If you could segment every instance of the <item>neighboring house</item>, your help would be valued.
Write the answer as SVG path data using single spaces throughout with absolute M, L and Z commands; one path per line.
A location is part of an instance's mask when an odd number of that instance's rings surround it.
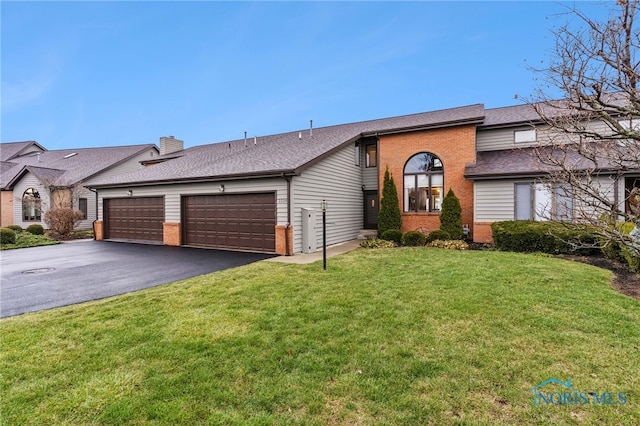
M 594 209 L 576 200 L 560 187 L 551 187 L 542 181 L 550 167 L 539 160 L 536 151 L 544 153 L 545 149 L 551 152 L 551 148 L 542 148 L 561 138 L 567 140 L 567 136 L 550 131 L 530 105 L 486 109 L 483 123 L 477 127 L 476 144 L 476 160 L 465 168 L 465 178 L 474 181 L 474 241 L 489 243 L 492 239 L 490 224 L 496 221 L 511 220 L 570 220 L 578 217 L 578 210 L 589 211 Z M 594 183 L 606 197 L 622 211 L 629 211 L 628 200 L 632 190 L 640 185 L 640 172 L 633 167 L 623 172 L 618 165 L 610 164 L 605 154 L 592 174 Z M 570 152 L 561 151 L 560 155 L 566 155 L 566 161 L 575 164 L 576 170 L 594 166 Z M 594 122 L 584 124 L 601 135 L 607 135 L 607 127 L 601 122 Z
M 552 136 L 543 126 L 535 111 L 527 105 L 491 109 L 476 105 L 383 119 L 301 130 L 281 134 L 248 138 L 184 149 L 181 141 L 171 137 L 160 139 L 161 155 L 143 163 L 150 167 L 119 175 L 98 176 L 85 184 L 99 193 L 96 238 L 159 242 L 165 244 L 257 251 L 289 255 L 321 249 L 321 203 L 327 201 L 327 244 L 334 244 L 356 238 L 363 230 L 376 228 L 383 176 L 387 167 L 394 178 L 399 196 L 403 232 L 418 229 L 427 232 L 440 228 L 440 211 L 444 194 L 451 188 L 460 200 L 463 222 L 476 242 L 491 242 L 491 223 L 500 220 L 527 219 L 547 219 L 538 212 L 543 204 L 552 217 L 560 208 L 573 209 L 572 201 L 562 192 L 550 190 L 536 181 L 544 175 L 531 147 Z M 616 180 L 610 179 L 613 170 L 602 176 L 602 185 L 611 185 L 611 197 L 623 203 L 625 191 L 635 185 L 637 175 L 616 175 Z
M 47 210 L 53 207 L 72 207 L 83 212 L 85 219 L 79 224 L 78 229 L 90 229 L 97 216 L 96 211 L 97 201 L 96 194 L 83 186 L 87 179 L 123 173 L 144 167 L 140 162 L 158 157 L 159 151 L 154 144 L 112 147 L 56 150 L 48 150 L 35 141 L 0 143 L 1 170 L 0 180 L 1 196 L 1 227 L 15 224 L 24 227 L 34 223 L 46 226 L 43 219 Z

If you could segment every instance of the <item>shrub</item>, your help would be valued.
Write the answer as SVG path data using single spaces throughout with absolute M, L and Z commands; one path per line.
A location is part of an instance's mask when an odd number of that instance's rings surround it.
M 44 220 L 50 230 L 59 235 L 67 235 L 71 233 L 77 224 L 81 222 L 84 218 L 84 216 L 82 212 L 78 210 L 70 208 L 54 208 L 47 211 L 44 216 Z
M 632 253 L 631 249 L 626 247 L 622 249 L 622 255 L 624 259 L 630 270 L 636 273 L 640 273 L 640 257 Z
M 360 243 L 360 247 L 372 249 L 379 248 L 390 248 L 397 247 L 396 243 L 392 242 L 394 241 L 390 241 L 374 238 L 376 239 L 367 239 Z
M 29 225 L 26 229 L 26 233 L 27 232 L 34 235 L 44 235 L 44 230 L 42 226 L 38 224 L 31 224 L 33 225 Z
M 403 234 L 401 230 L 397 229 L 389 229 L 382 234 L 381 237 L 382 240 L 391 241 L 395 242 L 396 244 L 400 244 L 402 239 Z
M 608 258 L 623 263 L 628 263 L 623 252 L 623 247 L 617 241 L 609 240 L 603 238 L 600 240 L 602 253 Z M 627 235 L 635 228 L 635 224 L 631 222 L 620 222 L 615 224 L 610 224 L 611 227 L 615 226 L 623 235 Z
M 434 247 L 446 249 L 459 250 L 465 250 L 469 249 L 469 245 L 467 242 L 460 240 L 435 240 L 427 244 L 431 247 Z
M 397 190 L 392 176 L 387 168 L 384 175 L 382 198 L 380 204 L 380 210 L 378 216 L 378 235 L 381 236 L 385 231 L 393 229 L 401 229 L 401 215 L 399 206 Z
M 581 229 L 572 228 L 567 224 L 556 222 L 514 221 L 504 221 L 502 222 L 495 222 L 491 225 L 494 242 L 497 249 L 505 251 L 524 252 L 540 252 L 552 254 L 571 254 L 588 255 L 597 254 L 601 251 L 597 247 L 597 241 L 594 235 Z
M 19 233 L 23 231 L 22 227 L 19 225 L 10 225 L 6 227 L 10 229 L 12 229 L 15 233 Z
M 449 233 L 451 239 L 460 240 L 464 238 L 464 232 L 462 227 L 461 206 L 459 200 L 455 195 L 452 189 L 450 188 L 442 203 L 442 209 L 440 219 L 441 224 L 440 229 Z
M 409 246 L 423 246 L 426 240 L 426 236 L 422 232 L 416 231 L 409 231 L 402 236 L 402 245 Z
M 437 240 L 445 241 L 447 240 L 451 240 L 451 236 L 448 232 L 441 229 L 440 229 L 430 232 L 426 239 L 426 243 L 430 243 Z
M 9 228 L 1 228 L 0 231 L 0 243 L 3 244 L 15 244 L 16 238 L 16 234 L 14 230 Z

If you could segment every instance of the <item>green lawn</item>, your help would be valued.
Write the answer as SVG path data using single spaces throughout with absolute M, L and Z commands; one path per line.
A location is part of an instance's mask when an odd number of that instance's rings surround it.
M 366 425 L 479 424 L 640 424 L 640 302 L 610 290 L 611 273 L 590 266 L 548 257 L 498 252 L 451 251 L 429 248 L 360 250 L 329 260 L 327 272 L 319 262 L 306 266 L 262 262 L 145 291 L 86 304 L 0 320 L 2 339 L 0 366 L 2 375 L 1 424 L 46 424 L 362 424 Z M 626 392 L 626 405 L 533 405 L 532 387 L 551 378 L 570 381 L 576 392 Z M 565 392 L 560 385 L 548 385 L 545 391 Z

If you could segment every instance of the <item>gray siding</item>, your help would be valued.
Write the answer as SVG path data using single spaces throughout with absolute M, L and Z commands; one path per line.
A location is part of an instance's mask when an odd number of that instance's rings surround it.
M 515 207 L 514 186 L 515 182 L 522 182 L 522 180 L 498 180 L 494 181 L 478 181 L 474 182 L 474 222 L 491 222 L 505 220 L 513 220 Z
M 507 179 L 503 180 L 483 181 L 476 181 L 474 184 L 474 222 L 490 222 L 515 219 L 515 183 L 522 182 L 532 182 L 531 179 Z M 615 198 L 615 182 L 607 177 L 593 179 L 596 185 L 600 184 L 600 189 L 612 202 Z M 580 213 L 588 215 L 592 214 L 594 208 L 574 200 L 574 211 L 576 211 L 576 218 L 578 218 Z M 624 190 L 622 182 L 617 190 Z M 622 207 L 624 207 L 623 201 L 621 201 Z
M 85 188 L 81 188 L 76 190 L 73 196 L 73 208 L 78 209 L 79 207 L 79 198 L 87 198 L 87 215 L 86 219 L 79 223 L 76 227 L 76 229 L 92 229 L 93 221 L 97 219 L 96 210 L 96 195 L 92 192 Z
M 158 156 L 157 150 L 153 148 L 143 152 L 121 164 L 97 174 L 90 179 L 101 178 L 106 178 L 129 172 L 146 167 L 142 165 L 141 166 L 140 161 L 153 159 Z
M 516 144 L 514 141 L 514 132 L 522 130 L 529 130 L 532 126 L 519 126 L 506 128 L 492 129 L 478 129 L 476 137 L 476 147 L 477 151 L 488 151 L 530 147 L 540 144 L 558 143 L 560 141 L 568 141 L 569 139 L 567 135 L 557 133 L 552 131 L 548 128 L 542 127 L 537 127 L 537 141 L 533 143 L 520 143 Z M 609 131 L 607 125 L 602 122 L 593 122 L 586 125 L 587 129 L 606 135 Z
M 353 146 L 349 146 L 317 164 L 304 171 L 301 176 L 293 177 L 292 188 L 293 195 L 292 220 L 294 228 L 294 253 L 300 253 L 302 249 L 302 208 L 308 208 L 317 210 L 316 238 L 318 242 L 317 246 L 320 250 L 322 246 L 322 222 L 321 203 L 323 199 L 327 199 L 327 244 L 330 245 L 355 239 L 362 228 L 363 224 L 362 172 L 360 167 L 355 165 Z

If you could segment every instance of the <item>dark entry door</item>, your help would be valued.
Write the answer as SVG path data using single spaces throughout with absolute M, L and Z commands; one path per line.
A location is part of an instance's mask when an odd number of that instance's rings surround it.
M 378 217 L 379 204 L 378 195 L 377 191 L 364 191 L 364 229 L 377 229 Z

